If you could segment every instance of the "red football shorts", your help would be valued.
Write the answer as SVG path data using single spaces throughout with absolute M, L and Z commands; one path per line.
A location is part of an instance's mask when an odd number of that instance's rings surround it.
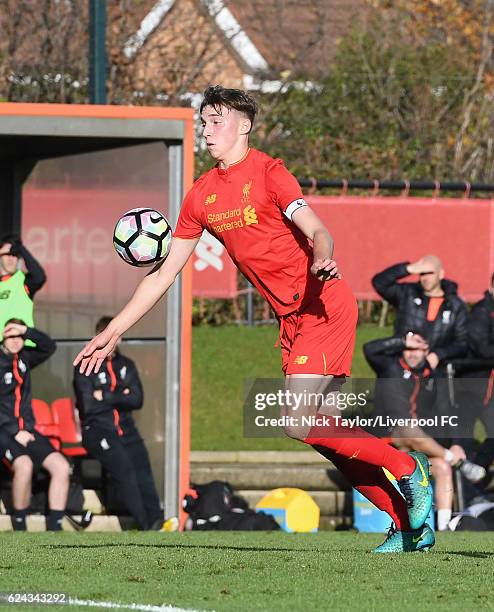
M 347 283 L 342 279 L 326 283 L 321 294 L 312 296 L 298 311 L 280 318 L 280 342 L 282 354 L 282 368 L 285 375 L 295 374 L 333 375 L 337 376 L 350 375 L 351 365 L 355 341 L 358 310 L 356 299 Z

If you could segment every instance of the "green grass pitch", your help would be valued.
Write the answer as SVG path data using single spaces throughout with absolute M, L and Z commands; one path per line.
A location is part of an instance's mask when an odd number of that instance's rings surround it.
M 385 610 L 492 610 L 494 606 L 494 535 L 485 533 L 439 534 L 434 552 L 403 555 L 374 555 L 368 552 L 384 538 L 381 534 L 357 534 L 353 532 L 327 532 L 308 534 L 218 532 L 173 534 L 128 532 L 120 534 L 0 534 L 0 592 L 63 592 L 72 598 L 127 604 L 171 605 L 186 609 L 248 612 L 266 611 Z M 25 610 L 90 610 L 82 606 L 31 606 Z M 1 609 L 20 608 L 12 605 Z
M 281 379 L 281 352 L 274 347 L 278 334 L 278 326 L 272 325 L 257 327 L 233 326 L 210 327 L 206 326 L 193 328 L 192 362 L 192 449 L 218 451 L 239 450 L 307 450 L 304 445 L 287 438 L 244 438 L 242 405 L 245 379 L 262 378 Z M 391 328 L 380 328 L 374 325 L 362 325 L 357 328 L 357 336 L 351 375 L 357 378 L 374 378 L 374 374 L 366 362 L 362 350 L 362 345 L 370 340 L 391 335 Z

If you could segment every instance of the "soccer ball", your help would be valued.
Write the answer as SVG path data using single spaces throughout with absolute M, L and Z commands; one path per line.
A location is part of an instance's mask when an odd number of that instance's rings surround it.
M 161 261 L 168 255 L 171 243 L 172 233 L 171 227 L 166 218 L 159 212 L 150 208 L 135 208 L 125 213 L 116 224 L 113 236 L 113 242 L 116 252 L 125 262 L 138 267 L 151 266 Z

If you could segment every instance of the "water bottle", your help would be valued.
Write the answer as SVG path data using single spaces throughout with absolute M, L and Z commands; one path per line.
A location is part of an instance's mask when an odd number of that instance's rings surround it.
M 485 477 L 487 472 L 485 468 L 468 460 L 463 460 L 455 466 L 466 479 L 472 483 L 476 483 L 480 481 Z

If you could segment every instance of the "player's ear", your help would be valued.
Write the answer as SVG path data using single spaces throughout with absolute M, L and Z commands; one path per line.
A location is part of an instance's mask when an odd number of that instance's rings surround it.
M 249 134 L 251 130 L 251 121 L 246 117 L 242 117 L 240 121 L 239 128 L 240 126 L 240 134 L 243 135 Z

